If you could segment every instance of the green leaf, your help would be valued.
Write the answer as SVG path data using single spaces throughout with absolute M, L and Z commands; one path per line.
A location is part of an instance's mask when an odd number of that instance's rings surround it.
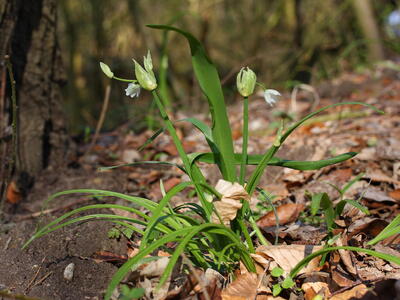
M 275 277 L 279 277 L 283 275 L 284 272 L 282 268 L 278 267 L 274 267 L 271 271 L 271 276 Z
M 345 185 L 341 190 L 341 195 L 343 196 L 346 192 L 352 185 L 358 181 L 366 174 L 363 173 L 361 173 L 358 175 Z
M 335 221 L 335 212 L 332 205 L 332 201 L 330 199 L 328 194 L 326 193 L 322 193 L 320 205 L 324 212 L 324 215 L 325 221 L 327 225 L 328 231 L 331 231 L 335 226 L 334 219 Z
M 299 161 L 282 159 L 277 157 L 273 157 L 268 163 L 268 165 L 275 166 L 285 167 L 298 170 L 315 170 L 327 166 L 342 162 L 355 156 L 358 153 L 352 152 L 348 152 L 334 157 L 322 160 L 314 161 Z M 206 163 L 215 164 L 216 160 L 214 154 L 208 152 L 206 153 L 192 153 L 188 155 L 192 163 L 197 161 Z M 250 165 L 258 165 L 261 161 L 264 155 L 248 155 L 247 164 Z M 241 163 L 242 154 L 235 153 L 235 164 L 238 165 Z
M 213 138 L 220 152 L 216 154 L 217 162 L 224 179 L 231 181 L 236 181 L 236 171 L 234 163 L 234 155 L 232 134 L 228 118 L 221 85 L 218 73 L 215 67 L 209 58 L 200 42 L 191 34 L 180 29 L 174 27 L 162 25 L 147 25 L 148 27 L 156 29 L 169 30 L 177 32 L 185 37 L 189 43 L 191 51 L 193 68 L 203 93 L 207 98 L 213 123 L 212 130 Z
M 340 203 L 348 203 L 348 204 L 353 206 L 358 209 L 362 212 L 367 215 L 370 215 L 370 213 L 367 207 L 364 206 L 355 200 L 351 199 L 342 199 L 344 200 L 340 201 L 336 207 L 336 214 L 339 216 L 341 214 L 344 207 L 345 206 Z
M 190 182 L 183 182 L 173 187 L 162 199 L 158 204 L 151 217 L 148 221 L 148 224 L 144 233 L 139 250 L 141 250 L 147 247 L 149 234 L 154 230 L 153 226 L 154 227 L 157 221 L 162 215 L 163 210 L 168 203 L 171 198 L 184 189 L 193 184 Z
M 159 128 L 152 136 L 147 139 L 143 145 L 138 148 L 138 150 L 139 152 L 143 150 L 146 146 L 150 144 L 161 134 L 165 131 L 165 128 L 163 127 L 161 128 Z
M 399 234 L 400 232 L 400 215 L 398 215 L 378 234 L 375 238 L 368 242 L 368 245 L 374 245 L 379 242 L 395 234 Z
M 108 167 L 101 167 L 97 169 L 100 171 L 102 171 L 117 168 L 121 167 L 134 166 L 153 165 L 163 165 L 175 167 L 179 168 L 182 171 L 187 174 L 187 173 L 184 167 L 183 166 L 178 164 L 165 161 L 140 161 L 138 162 L 137 162 L 122 164 L 117 165 Z
M 282 288 L 287 289 L 292 288 L 295 284 L 295 283 L 291 277 L 289 276 L 284 279 L 284 280 L 281 284 Z
M 313 194 L 311 200 L 311 213 L 313 216 L 316 215 L 320 207 L 321 200 L 323 195 L 323 193 L 316 193 L 318 194 Z
M 275 284 L 274 283 L 272 292 L 274 297 L 278 296 L 281 293 L 282 289 L 281 285 L 278 283 L 279 284 Z
M 400 257 L 379 252 L 368 249 L 361 248 L 357 247 L 347 246 L 338 246 L 336 247 L 330 247 L 322 249 L 318 251 L 314 252 L 305 258 L 303 259 L 291 270 L 290 275 L 291 278 L 294 278 L 303 267 L 304 267 L 314 258 L 329 252 L 344 249 L 342 250 L 346 250 L 366 253 L 372 256 L 380 258 L 397 264 L 400 265 Z

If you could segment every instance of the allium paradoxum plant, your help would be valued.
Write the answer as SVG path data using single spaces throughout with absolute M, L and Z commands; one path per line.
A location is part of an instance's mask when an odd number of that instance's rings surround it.
M 199 41 L 189 33 L 177 28 L 161 25 L 149 25 L 153 28 L 174 31 L 185 37 L 190 44 L 193 68 L 202 91 L 208 101 L 212 127 L 198 120 L 190 118 L 181 121 L 190 122 L 202 133 L 210 148 L 210 152 L 194 153 L 186 153 L 161 100 L 158 91 L 159 87 L 153 69 L 153 64 L 150 52 L 144 57 L 143 66 L 134 59 L 134 72 L 137 79 L 125 79 L 117 77 L 106 64 L 100 63 L 101 69 L 108 78 L 127 82 L 126 95 L 130 97 L 139 97 L 141 89 L 150 91 L 164 121 L 164 130 L 158 130 L 159 134 L 166 129 L 172 138 L 183 164 L 174 164 L 187 174 L 190 180 L 180 183 L 165 193 L 159 202 L 139 197 L 109 191 L 88 189 L 62 191 L 50 197 L 48 201 L 63 195 L 80 193 L 98 196 L 118 198 L 128 201 L 133 205 L 120 205 L 109 203 L 84 206 L 67 213 L 39 229 L 26 243 L 24 248 L 35 239 L 67 225 L 91 219 L 100 219 L 107 220 L 136 232 L 141 238 L 139 252 L 125 263 L 114 275 L 105 294 L 105 299 L 110 299 L 114 290 L 132 268 L 143 263 L 147 256 L 161 248 L 171 253 L 168 264 L 160 280 L 160 285 L 166 282 L 179 258 L 184 251 L 195 266 L 205 269 L 212 268 L 225 273 L 233 272 L 241 260 L 249 271 L 255 272 L 255 265 L 250 254 L 255 252 L 254 240 L 265 245 L 269 244 L 257 226 L 250 208 L 249 202 L 267 166 L 272 165 L 301 170 L 314 170 L 352 158 L 356 153 L 345 153 L 325 160 L 315 161 L 291 161 L 274 156 L 284 141 L 296 128 L 315 115 L 331 107 L 346 104 L 366 104 L 356 102 L 338 103 L 319 109 L 293 124 L 283 132 L 283 123 L 278 130 L 274 143 L 262 154 L 255 155 L 247 153 L 248 133 L 248 99 L 254 92 L 256 84 L 263 87 L 265 100 L 272 106 L 280 95 L 277 91 L 264 88 L 256 79 L 256 74 L 249 68 L 242 68 L 237 77 L 237 89 L 243 97 L 243 144 L 242 153 L 235 153 L 230 125 L 218 72 Z M 222 178 L 214 188 L 208 184 L 197 164 L 199 162 L 217 164 Z M 183 190 L 193 186 L 201 204 L 190 199 L 184 205 L 176 207 L 169 206 L 170 199 Z M 80 212 L 92 209 L 105 209 L 123 210 L 139 217 L 130 217 L 107 214 L 94 214 L 79 216 Z M 255 170 L 246 178 L 246 165 L 256 165 Z M 165 246 L 172 242 L 177 245 L 173 249 Z M 239 164 L 240 168 L 239 176 L 236 168 Z M 142 207 L 147 213 L 137 207 Z

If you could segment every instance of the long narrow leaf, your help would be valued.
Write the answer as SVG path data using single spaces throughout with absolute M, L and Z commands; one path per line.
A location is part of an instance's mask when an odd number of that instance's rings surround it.
M 277 157 L 273 157 L 268 163 L 268 165 L 275 166 L 285 167 L 298 170 L 315 170 L 327 166 L 342 162 L 355 156 L 358 153 L 352 152 L 348 152 L 334 157 L 322 160 L 314 161 L 299 161 L 282 159 Z M 215 164 L 216 162 L 215 158 L 213 153 L 195 153 L 189 154 L 189 157 L 193 163 L 197 161 L 211 164 Z M 263 155 L 248 155 L 247 165 L 257 165 L 262 161 Z M 240 164 L 242 155 L 237 153 L 235 155 L 235 164 L 238 165 Z
M 171 198 L 184 189 L 193 184 L 190 182 L 183 182 L 175 186 L 169 191 L 167 193 L 159 203 L 148 222 L 149 222 L 144 235 L 141 242 L 140 249 L 141 250 L 146 247 L 148 243 L 148 239 L 149 235 L 157 221 L 160 218 L 164 208 L 168 203 Z
M 375 238 L 368 242 L 368 245 L 373 245 L 379 242 L 380 241 L 385 239 L 395 234 L 396 234 L 400 233 L 400 215 L 398 215 L 391 221 Z
M 380 258 L 397 264 L 400 265 L 400 257 L 398 257 L 391 255 L 379 252 L 373 250 L 356 247 L 348 246 L 339 246 L 335 247 L 330 247 L 314 252 L 302 260 L 291 270 L 290 275 L 291 278 L 294 278 L 302 268 L 306 266 L 312 259 L 321 255 L 334 251 L 344 249 L 342 250 L 347 250 L 366 253 L 372 256 Z
M 236 172 L 234 164 L 234 155 L 232 134 L 228 118 L 220 81 L 218 73 L 215 67 L 207 55 L 202 45 L 194 36 L 189 33 L 174 27 L 162 25 L 146 25 L 151 28 L 174 31 L 179 33 L 185 37 L 189 43 L 191 51 L 193 68 L 203 93 L 206 97 L 208 101 L 213 122 L 212 131 L 214 141 L 217 145 L 220 153 L 216 153 L 218 165 L 225 180 L 236 181 Z

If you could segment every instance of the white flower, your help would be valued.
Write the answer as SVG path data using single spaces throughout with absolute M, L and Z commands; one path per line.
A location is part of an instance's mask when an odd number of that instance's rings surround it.
M 132 82 L 133 83 L 129 83 L 128 87 L 125 89 L 126 95 L 132 97 L 130 98 L 139 97 L 140 93 L 140 85 L 136 83 Z
M 278 91 L 271 89 L 266 89 L 264 92 L 264 98 L 267 103 L 271 106 L 272 106 L 276 103 L 275 102 L 279 100 L 279 98 L 281 95 Z

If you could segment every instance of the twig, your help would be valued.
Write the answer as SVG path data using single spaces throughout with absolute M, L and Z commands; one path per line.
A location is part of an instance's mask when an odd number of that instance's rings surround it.
M 183 252 L 181 255 L 183 259 L 185 264 L 187 265 L 194 276 L 198 282 L 198 283 L 200 286 L 205 298 L 205 300 L 211 300 L 211 299 L 208 293 L 207 288 L 206 282 L 199 277 L 194 267 L 191 262 Z
M 40 285 L 43 281 L 47 279 L 53 272 L 54 271 L 51 271 L 45 275 L 34 284 L 34 286 Z
M 103 125 L 106 113 L 108 108 L 110 95 L 111 88 L 111 84 L 107 85 L 104 97 L 103 102 L 102 108 L 99 120 L 96 127 L 95 133 L 91 142 L 89 146 L 83 156 L 84 157 L 89 153 L 90 153 L 96 142 L 98 138 L 99 134 L 100 131 Z
M 43 257 L 43 258 L 39 267 L 38 268 L 38 269 L 31 280 L 28 285 L 25 289 L 24 293 L 28 293 L 28 292 L 32 287 L 35 281 L 38 276 L 44 262 L 46 257 Z
M 3 250 L 6 251 L 7 250 L 12 239 L 12 236 L 10 236 L 6 242 L 4 247 Z

